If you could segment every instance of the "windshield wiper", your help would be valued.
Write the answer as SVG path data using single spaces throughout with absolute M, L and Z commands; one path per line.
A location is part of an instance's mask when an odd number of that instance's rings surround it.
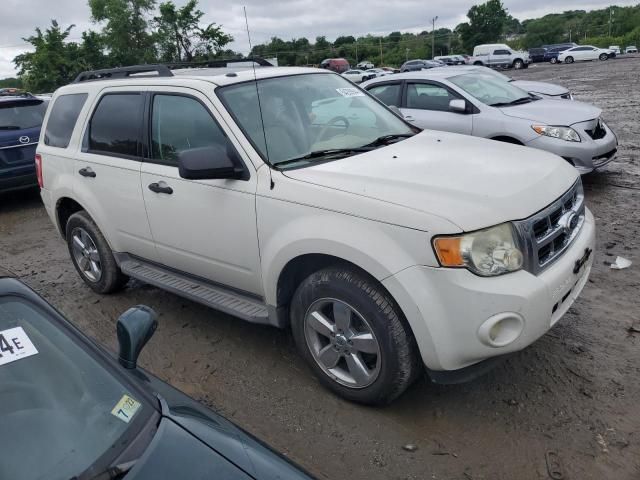
M 128 472 L 132 469 L 135 464 L 136 464 L 137 460 L 131 461 L 112 466 L 101 472 L 95 475 L 88 478 L 87 480 L 115 480 L 121 478 Z M 79 480 L 79 477 L 71 477 L 71 480 Z
M 514 100 L 510 102 L 501 102 L 490 104 L 490 106 L 498 107 L 503 106 L 508 106 L 515 105 L 532 102 L 534 100 L 530 97 L 521 97 L 521 98 Z
M 371 150 L 371 148 L 357 147 L 352 148 L 330 149 L 326 149 L 313 151 L 305 155 L 275 163 L 274 166 L 278 167 L 279 166 L 294 163 L 300 162 L 301 161 L 310 160 L 337 155 L 347 154 L 354 153 L 366 152 Z
M 398 140 L 402 138 L 407 138 L 411 137 L 415 135 L 415 133 L 407 133 L 403 134 L 393 134 L 381 136 L 372 142 L 363 146 L 364 147 L 371 147 L 375 146 L 384 145 L 393 140 Z

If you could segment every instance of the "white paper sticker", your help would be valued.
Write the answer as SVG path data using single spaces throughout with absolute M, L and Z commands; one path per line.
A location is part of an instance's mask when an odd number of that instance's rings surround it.
M 342 88 L 337 88 L 336 91 L 341 95 L 344 97 L 353 97 L 364 96 L 364 92 L 363 92 L 357 88 L 351 87 L 344 87 Z
M 11 329 L 0 331 L 0 366 L 34 355 L 39 353 L 24 331 L 22 327 L 16 327 Z
M 116 405 L 110 413 L 126 423 L 130 423 L 129 422 L 137 412 L 141 405 L 140 403 L 131 397 L 125 394 Z

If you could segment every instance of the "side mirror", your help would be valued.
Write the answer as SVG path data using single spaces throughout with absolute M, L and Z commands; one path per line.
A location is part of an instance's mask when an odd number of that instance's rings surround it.
M 461 99 L 454 99 L 449 102 L 449 110 L 453 112 L 460 113 L 466 113 L 466 104 L 465 100 Z
M 119 317 L 116 328 L 119 347 L 119 362 L 124 368 L 131 369 L 135 369 L 137 365 L 137 360 L 143 348 L 153 335 L 158 325 L 157 316 L 154 310 L 147 306 L 139 305 L 128 310 Z
M 394 105 L 390 105 L 388 106 L 389 110 L 390 110 L 399 117 L 402 118 L 404 118 L 404 116 L 398 107 Z
M 214 145 L 216 146 L 203 147 L 186 150 L 178 154 L 178 159 L 179 173 L 180 177 L 193 180 L 210 179 L 236 179 L 241 178 L 243 174 L 243 170 L 237 166 L 238 164 L 235 157 L 235 153 L 232 148 L 226 149 L 222 146 Z

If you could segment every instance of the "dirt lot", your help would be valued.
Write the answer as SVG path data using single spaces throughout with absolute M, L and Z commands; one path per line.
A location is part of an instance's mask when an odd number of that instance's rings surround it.
M 623 58 L 606 62 L 568 65 L 540 65 L 513 74 L 519 78 L 554 81 L 570 87 L 578 99 L 594 103 L 604 109 L 604 117 L 618 134 L 621 146 L 617 160 L 601 171 L 584 178 L 588 204 L 598 221 L 598 251 L 592 276 L 577 304 L 548 335 L 486 376 L 466 385 L 437 386 L 421 380 L 390 407 L 377 409 L 354 405 L 336 398 L 321 387 L 296 354 L 289 333 L 245 323 L 134 281 L 124 292 L 106 298 L 92 293 L 79 279 L 36 194 L 26 193 L 0 197 L 0 263 L 9 267 L 93 337 L 115 349 L 115 318 L 128 307 L 140 303 L 150 305 L 160 313 L 160 328 L 143 354 L 142 364 L 157 375 L 232 418 L 322 478 L 350 479 L 625 479 L 640 478 L 640 334 L 629 331 L 633 323 L 640 330 L 640 91 L 637 84 L 640 58 Z M 615 271 L 607 266 L 618 254 L 635 261 L 630 269 Z M 560 464 L 561 476 L 550 476 L 546 465 L 549 455 Z M 417 450 L 409 453 L 401 447 L 415 443 Z

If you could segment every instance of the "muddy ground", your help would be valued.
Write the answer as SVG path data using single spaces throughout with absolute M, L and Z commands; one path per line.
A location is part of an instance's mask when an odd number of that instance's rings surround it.
M 598 250 L 593 273 L 580 299 L 561 322 L 541 340 L 482 378 L 464 385 L 437 386 L 421 380 L 388 408 L 367 408 L 340 400 L 321 387 L 297 355 L 289 332 L 248 324 L 138 282 L 113 297 L 94 294 L 80 281 L 69 259 L 65 244 L 56 234 L 36 194 L 26 193 L 0 196 L 0 263 L 10 268 L 94 338 L 115 350 L 115 322 L 119 313 L 138 303 L 150 305 L 160 314 L 160 328 L 142 355 L 142 366 L 196 398 L 217 409 L 315 473 L 319 478 L 348 479 L 636 479 L 640 478 L 640 334 L 629 331 L 633 323 L 640 330 L 640 86 L 640 58 L 623 58 L 611 61 L 569 65 L 539 65 L 513 74 L 518 78 L 554 81 L 570 87 L 577 99 L 594 103 L 604 109 L 604 118 L 619 135 L 620 151 L 617 160 L 601 171 L 584 178 L 588 204 L 598 221 Z M 607 265 L 617 254 L 635 261 L 630 269 L 615 271 Z M 549 455 L 561 464 L 561 476 L 550 476 L 546 464 Z M 409 453 L 401 447 L 415 443 L 417 450 Z

